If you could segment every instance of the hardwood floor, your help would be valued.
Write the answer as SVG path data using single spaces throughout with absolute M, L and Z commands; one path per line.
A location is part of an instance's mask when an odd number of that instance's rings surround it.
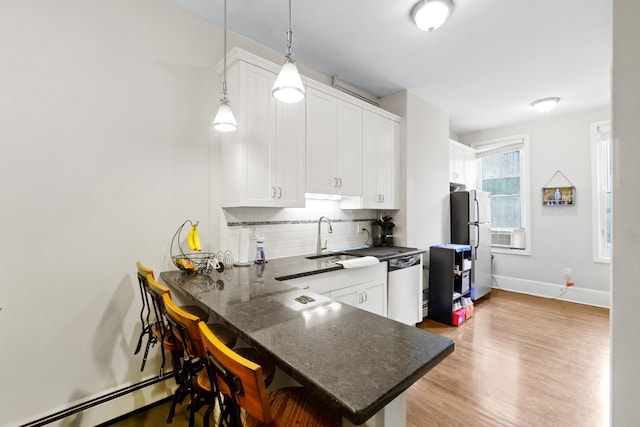
M 455 426 L 608 426 L 609 413 L 609 310 L 497 290 L 493 290 L 492 295 L 476 304 L 474 317 L 459 327 L 451 327 L 427 320 L 419 325 L 423 329 L 452 338 L 456 343 L 456 351 L 408 390 L 408 427 Z
M 451 338 L 456 342 L 455 352 L 408 389 L 407 416 L 407 427 L 456 426 L 561 426 L 600 427 L 609 425 L 609 310 L 508 292 L 494 289 L 489 297 L 476 304 L 474 317 L 459 327 L 452 327 L 428 320 L 418 325 L 423 329 Z M 169 404 L 165 404 L 113 424 L 122 427 L 156 427 L 164 424 Z M 179 407 L 172 426 L 188 426 L 185 403 Z M 195 425 L 202 426 L 202 417 L 199 413 Z

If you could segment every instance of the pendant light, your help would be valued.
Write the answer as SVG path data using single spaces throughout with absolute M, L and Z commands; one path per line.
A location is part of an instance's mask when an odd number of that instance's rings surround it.
M 226 64 L 227 48 L 227 0 L 224 0 L 224 55 L 222 91 L 222 97 L 220 101 L 221 103 L 213 122 L 213 126 L 215 130 L 223 132 L 231 132 L 237 130 L 238 125 L 229 104 L 227 89 L 226 74 L 227 68 Z
M 291 7 L 291 0 L 289 0 L 289 28 L 287 34 L 287 48 L 285 56 L 285 62 L 280 72 L 277 77 L 272 90 L 272 94 L 277 100 L 288 103 L 298 102 L 304 99 L 305 89 L 295 63 L 292 46 Z

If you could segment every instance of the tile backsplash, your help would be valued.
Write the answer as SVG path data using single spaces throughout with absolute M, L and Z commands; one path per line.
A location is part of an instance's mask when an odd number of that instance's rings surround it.
M 329 227 L 324 220 L 321 225 L 322 245 L 326 241 L 328 250 L 336 250 L 363 246 L 371 243 L 371 223 L 376 217 L 376 210 L 341 210 L 338 201 L 307 199 L 305 208 L 228 208 L 223 210 L 221 229 L 221 248 L 231 250 L 235 259 L 239 259 L 240 235 L 242 226 L 249 228 L 249 260 L 253 259 L 256 246 L 256 238 L 264 237 L 264 246 L 267 259 L 310 254 L 316 253 L 318 219 L 323 216 L 328 217 L 331 222 L 333 233 L 328 233 Z M 367 232 L 357 233 L 358 226 L 366 228 Z

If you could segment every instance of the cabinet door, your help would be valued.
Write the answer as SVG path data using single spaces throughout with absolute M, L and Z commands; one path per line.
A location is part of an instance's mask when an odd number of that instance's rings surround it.
M 336 150 L 336 99 L 329 95 L 307 87 L 306 96 L 306 191 L 312 193 L 336 194 L 337 189 Z
M 229 87 L 236 98 L 232 98 L 232 108 L 238 119 L 239 127 L 237 131 L 223 136 L 222 145 L 222 159 L 223 177 L 225 181 L 222 185 L 223 207 L 238 206 L 271 206 L 273 193 L 271 151 L 275 135 L 275 113 L 274 102 L 270 91 L 275 78 L 274 74 L 261 68 L 239 61 L 229 72 Z
M 350 287 L 330 292 L 329 296 L 335 300 L 354 307 L 359 307 L 361 297 L 359 290 L 359 285 Z
M 453 140 L 450 140 L 449 149 L 449 168 L 450 182 L 466 185 L 467 190 L 476 189 L 476 150 L 470 147 Z
M 330 292 L 330 297 L 340 302 L 386 317 L 387 311 L 386 297 L 387 293 L 386 283 L 378 281 L 372 281 Z
M 272 174 L 275 190 L 274 195 L 274 206 L 281 207 L 305 207 L 304 195 L 305 191 L 305 103 L 303 102 L 289 104 L 276 102 L 276 133 L 275 148 L 272 155 L 275 166 Z
M 398 151 L 399 137 L 399 124 L 389 119 L 370 112 L 363 112 L 363 207 L 375 209 L 392 209 L 397 208 L 396 199 L 396 190 L 399 180 L 396 176 L 399 172 L 399 155 Z
M 335 155 L 336 161 L 337 194 L 348 196 L 361 196 L 362 190 L 362 108 L 340 100 L 337 100 L 336 113 L 336 140 L 337 142 Z
M 387 317 L 387 288 L 386 283 L 376 282 L 369 282 L 361 285 L 362 291 L 364 294 L 364 300 L 358 307 L 362 309 L 382 316 Z

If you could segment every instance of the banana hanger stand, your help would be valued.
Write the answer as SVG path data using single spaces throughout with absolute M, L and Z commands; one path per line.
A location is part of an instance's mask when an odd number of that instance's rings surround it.
M 186 220 L 176 231 L 173 236 L 170 247 L 170 253 L 173 264 L 181 270 L 191 273 L 211 273 L 214 269 L 220 272 L 224 271 L 224 264 L 218 261 L 215 253 L 207 252 L 203 252 L 196 249 L 200 247 L 199 241 L 199 237 L 197 229 L 199 222 L 194 223 L 190 220 Z M 195 250 L 185 251 L 180 243 L 183 241 L 182 232 L 187 223 L 190 227 L 187 240 L 193 242 L 189 245 L 194 247 Z

